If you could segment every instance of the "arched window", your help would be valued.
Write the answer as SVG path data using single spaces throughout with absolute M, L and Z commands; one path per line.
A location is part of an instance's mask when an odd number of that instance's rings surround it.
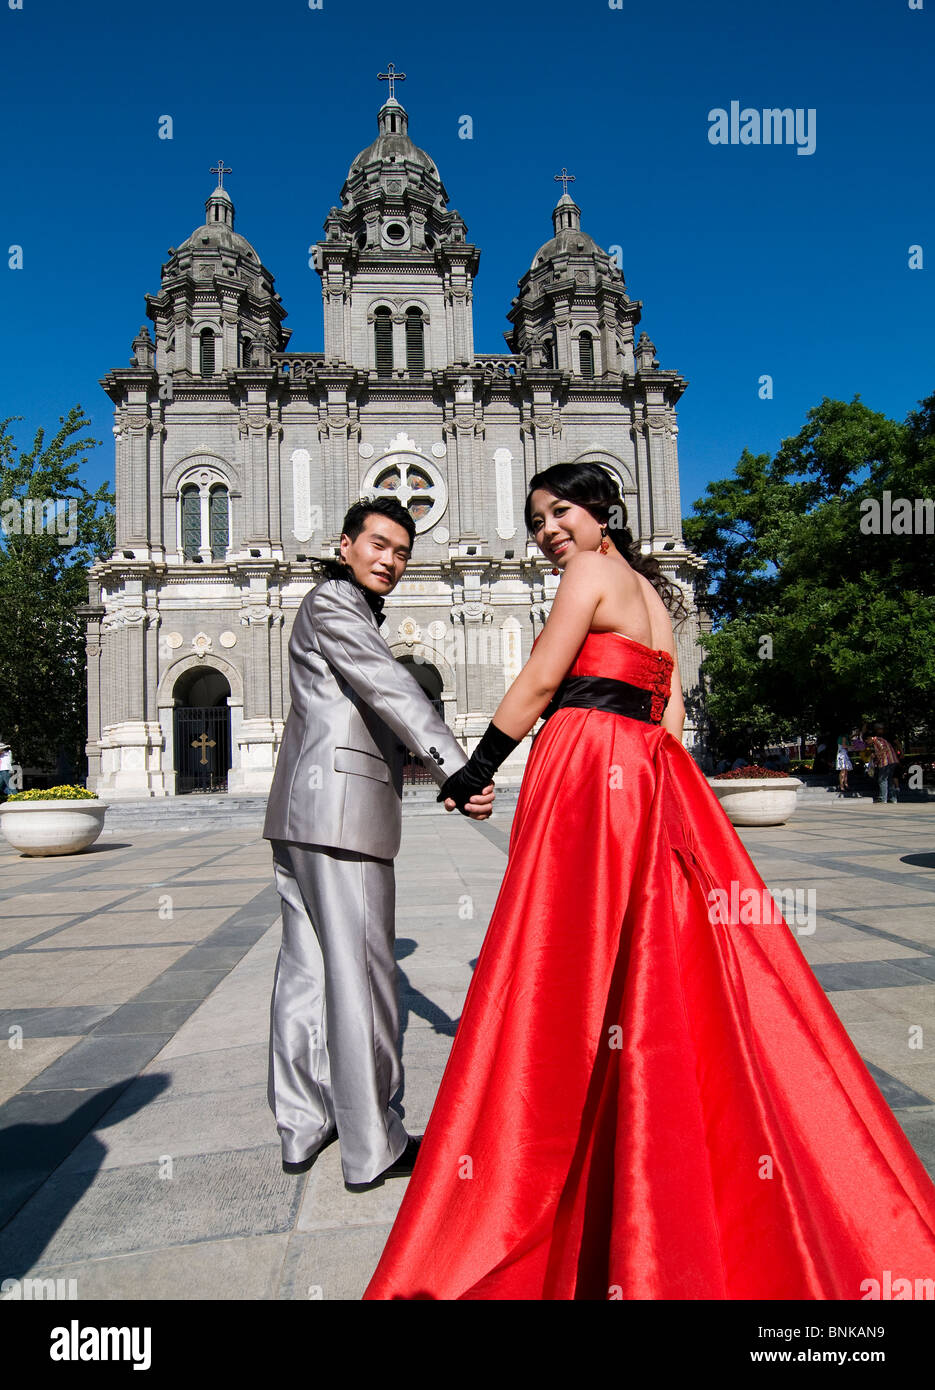
M 200 373 L 202 377 L 212 377 L 215 373 L 215 339 L 211 328 L 204 328 L 200 335 Z
M 421 311 L 417 308 L 411 306 L 406 313 L 406 343 L 407 371 L 411 376 L 420 377 L 424 374 L 425 363 L 424 340 L 424 325 Z
M 580 375 L 586 379 L 594 379 L 594 353 L 593 340 L 590 334 L 582 333 L 579 338 L 579 351 Z
M 229 496 L 227 488 L 222 485 L 217 485 L 211 488 L 209 498 L 209 535 L 212 558 L 218 560 L 225 558 L 229 542 Z
M 386 307 L 376 309 L 374 317 L 375 346 L 376 366 L 378 376 L 391 376 L 393 369 L 393 328 L 391 311 Z
M 231 542 L 232 516 L 229 484 L 211 464 L 209 460 L 189 471 L 180 479 L 178 498 L 178 543 L 183 559 L 187 561 L 225 561 Z
M 199 555 L 201 542 L 201 502 L 199 488 L 192 483 L 183 487 L 181 494 L 181 538 L 184 557 L 190 560 Z

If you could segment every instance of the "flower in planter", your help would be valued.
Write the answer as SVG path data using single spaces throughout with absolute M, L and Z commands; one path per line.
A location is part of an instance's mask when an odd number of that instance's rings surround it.
M 64 785 L 52 788 L 32 790 L 14 793 L 7 798 L 8 802 L 16 802 L 46 800 L 84 800 L 97 799 L 95 794 L 82 787 L 74 785 Z
M 788 778 L 788 773 L 765 768 L 755 764 L 716 774 L 712 780 L 730 780 L 753 779 Z

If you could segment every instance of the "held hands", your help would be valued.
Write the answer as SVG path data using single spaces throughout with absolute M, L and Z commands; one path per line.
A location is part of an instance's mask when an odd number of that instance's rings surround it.
M 476 820 L 488 819 L 491 814 L 495 797 L 494 786 L 492 782 L 479 793 L 475 793 L 466 803 L 462 813 Z M 450 812 L 456 808 L 457 803 L 450 797 L 444 801 L 446 811 Z
M 506 735 L 491 722 L 466 764 L 445 781 L 437 799 L 445 802 L 446 808 L 451 809 L 450 803 L 463 813 L 477 819 L 484 819 L 489 815 L 493 800 L 493 775 L 501 764 L 518 745 L 518 741 Z

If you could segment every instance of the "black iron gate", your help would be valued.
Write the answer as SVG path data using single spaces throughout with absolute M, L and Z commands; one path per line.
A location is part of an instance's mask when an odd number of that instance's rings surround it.
M 177 788 L 178 794 L 194 792 L 223 792 L 227 790 L 227 777 L 231 762 L 230 709 L 227 705 L 207 708 L 177 707 L 174 712 L 174 734 L 178 779 Z
M 433 776 L 425 767 L 422 759 L 416 756 L 412 751 L 407 749 L 403 769 L 403 781 L 405 785 L 437 785 Z M 445 717 L 444 703 L 440 697 L 430 697 L 433 707 L 443 721 Z

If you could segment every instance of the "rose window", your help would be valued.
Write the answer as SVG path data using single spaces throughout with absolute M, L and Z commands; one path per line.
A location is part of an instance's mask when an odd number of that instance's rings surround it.
M 441 474 L 420 457 L 416 459 L 385 458 L 370 470 L 364 484 L 364 491 L 372 494 L 392 496 L 407 509 L 415 522 L 417 532 L 421 532 L 436 524 L 447 507 L 447 489 Z

